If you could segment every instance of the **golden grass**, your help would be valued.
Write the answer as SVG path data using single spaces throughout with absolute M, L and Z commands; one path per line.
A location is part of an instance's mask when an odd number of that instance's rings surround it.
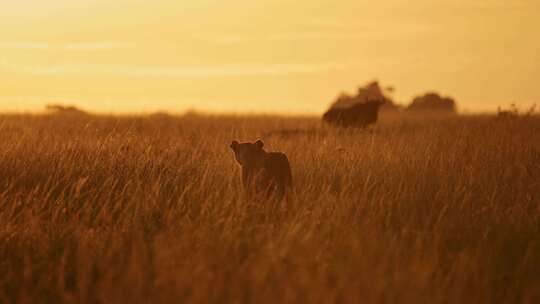
M 342 131 L 322 126 L 315 118 L 238 117 L 136 117 L 34 116 L 0 116 L 0 302 L 41 303 L 437 303 L 535 302 L 540 299 L 540 119 L 533 118 L 504 122 L 488 117 L 397 118 L 383 122 L 371 131 Z M 297 194 L 296 202 L 283 207 L 244 200 L 240 194 L 239 169 L 228 146 L 233 139 L 247 141 L 262 137 L 268 150 L 285 151 L 291 161 Z

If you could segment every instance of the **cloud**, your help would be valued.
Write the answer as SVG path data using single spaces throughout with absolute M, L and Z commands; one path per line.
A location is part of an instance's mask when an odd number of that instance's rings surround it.
M 357 40 L 369 38 L 374 36 L 373 33 L 361 32 L 363 33 L 342 33 L 320 32 L 300 32 L 296 33 L 281 33 L 265 35 L 227 35 L 198 35 L 194 37 L 196 39 L 209 42 L 223 44 L 232 44 L 250 42 L 258 42 L 262 41 L 267 42 L 280 42 L 303 41 L 308 41 L 312 40 L 317 41 L 323 40 L 338 41 L 344 41 Z
M 0 62 L 0 68 L 14 72 L 34 75 L 39 76 L 65 76 L 88 75 L 101 75 L 129 77 L 183 77 L 187 78 L 202 77 L 247 76 L 297 75 L 312 74 L 343 70 L 354 68 L 357 64 L 350 64 L 330 62 L 298 64 L 279 64 L 257 65 L 229 66 L 205 67 L 130 67 L 105 65 L 74 64 L 33 66 L 8 63 L 4 60 Z
M 115 49 L 128 48 L 131 46 L 130 44 L 122 43 L 98 42 L 93 42 L 95 43 L 73 43 L 65 44 L 63 47 L 64 50 L 83 51 L 93 51 L 108 50 Z
M 5 49 L 26 50 L 45 50 L 50 48 L 50 46 L 48 43 L 38 42 L 0 42 L 0 49 Z
M 329 22 L 325 29 L 304 31 L 260 34 L 216 33 L 203 33 L 191 36 L 192 38 L 198 40 L 206 42 L 222 44 L 234 44 L 264 42 L 272 43 L 281 42 L 312 42 L 324 43 L 339 42 L 352 43 L 360 41 L 371 41 L 374 39 L 393 39 L 407 37 L 412 37 L 429 34 L 434 35 L 436 32 L 429 25 L 415 23 L 413 24 L 401 24 L 399 28 L 384 26 L 376 23 L 353 27 L 344 25 L 337 23 L 332 24 Z
M 126 43 L 104 42 L 77 42 L 58 44 L 54 43 L 42 42 L 0 42 L 0 49 L 25 50 L 41 50 L 64 51 L 98 51 L 128 48 L 132 46 Z

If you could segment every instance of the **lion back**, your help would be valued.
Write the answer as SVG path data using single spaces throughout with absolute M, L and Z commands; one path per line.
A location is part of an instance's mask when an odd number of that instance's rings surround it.
M 292 174 L 289 161 L 286 155 L 282 153 L 278 152 L 273 152 L 268 154 L 265 164 L 266 171 L 271 178 L 279 185 L 283 187 L 287 187 L 292 188 Z

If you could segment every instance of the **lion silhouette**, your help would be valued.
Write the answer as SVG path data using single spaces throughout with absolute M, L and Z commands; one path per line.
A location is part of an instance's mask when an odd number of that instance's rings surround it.
M 245 191 L 248 196 L 269 199 L 275 199 L 281 202 L 285 197 L 293 188 L 292 174 L 290 164 L 286 154 L 279 152 L 266 152 L 263 148 L 264 144 L 260 139 L 253 143 L 240 143 L 236 140 L 231 143 L 230 147 L 234 152 L 236 160 L 242 168 L 242 183 Z

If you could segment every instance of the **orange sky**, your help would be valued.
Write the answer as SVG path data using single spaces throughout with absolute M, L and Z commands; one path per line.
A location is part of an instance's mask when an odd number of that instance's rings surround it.
M 114 0 L 20 0 L 3 3 L 0 17 L 0 110 L 19 111 L 39 110 L 48 102 L 75 104 L 88 110 L 106 112 L 182 111 L 188 108 L 215 111 L 320 113 L 340 91 L 354 91 L 357 86 L 375 78 L 396 88 L 395 99 L 401 103 L 408 103 L 414 95 L 432 90 L 455 97 L 463 110 L 485 111 L 514 102 L 523 107 L 540 101 L 540 4 L 537 0 L 474 0 L 391 0 L 371 1 L 349 0 L 226 0 Z

